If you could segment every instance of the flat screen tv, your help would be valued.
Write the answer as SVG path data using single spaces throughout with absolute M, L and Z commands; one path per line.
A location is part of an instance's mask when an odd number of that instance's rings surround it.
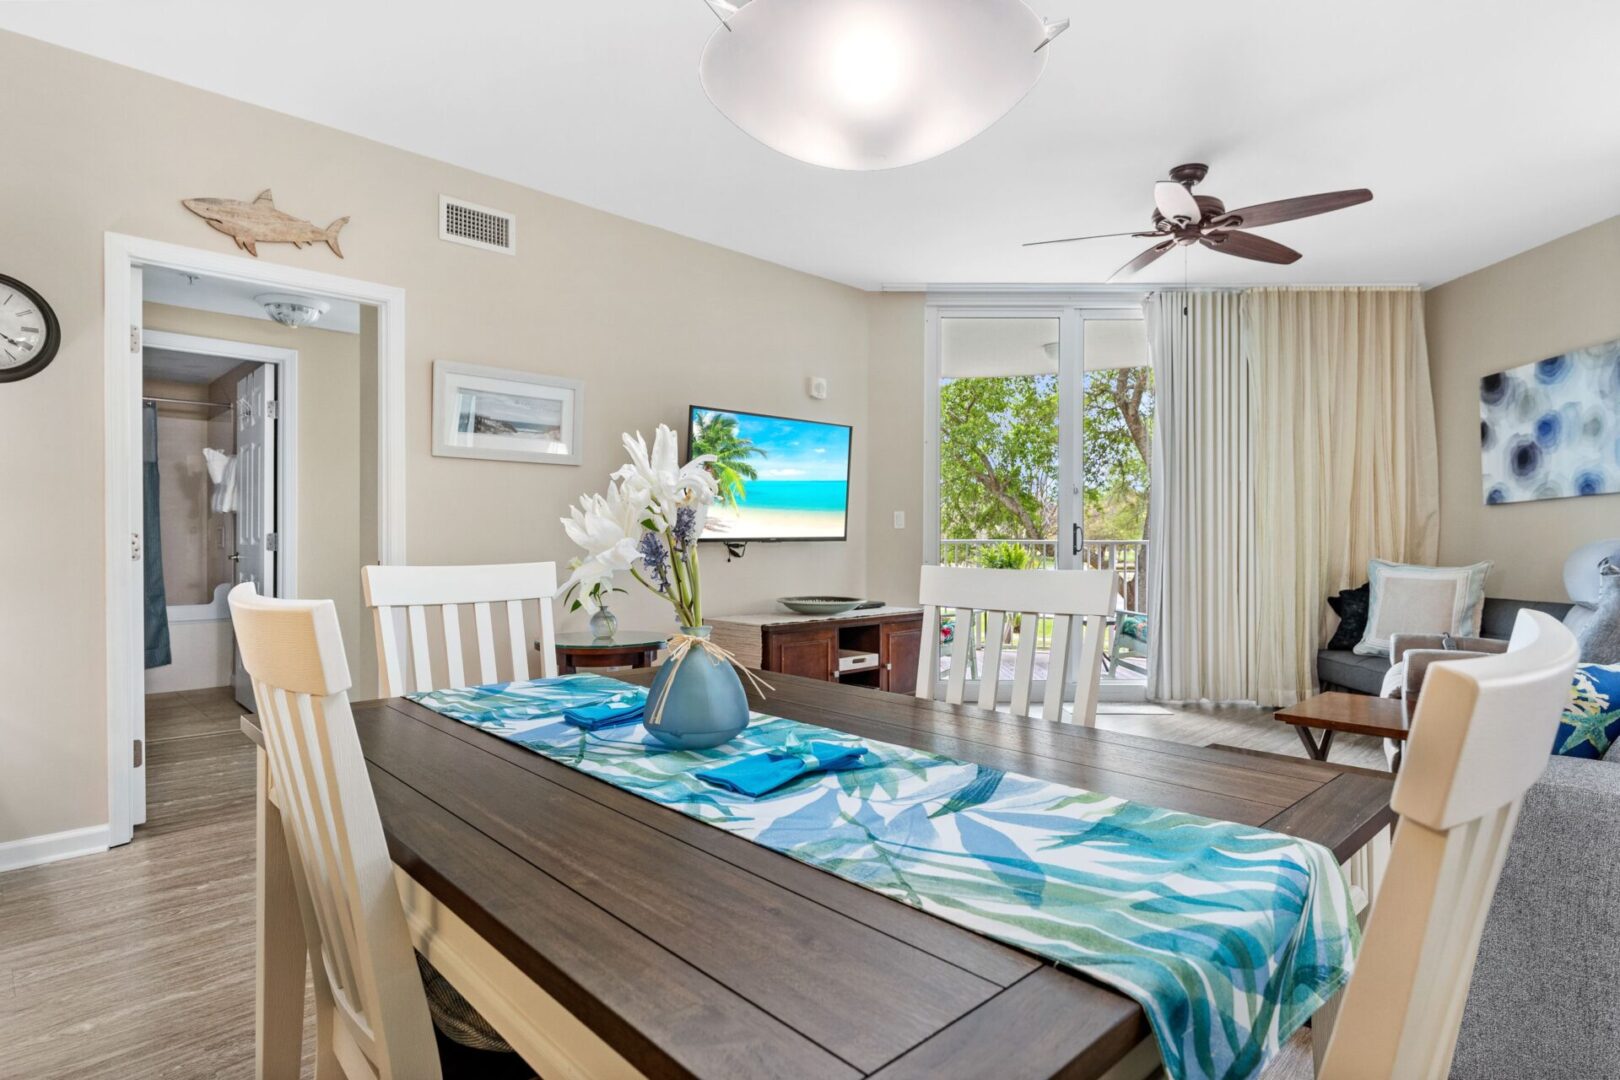
M 721 486 L 719 498 L 711 509 L 701 540 L 735 542 L 846 540 L 852 428 L 848 426 L 692 405 L 688 435 L 689 460 L 705 453 L 717 456 L 709 466 Z

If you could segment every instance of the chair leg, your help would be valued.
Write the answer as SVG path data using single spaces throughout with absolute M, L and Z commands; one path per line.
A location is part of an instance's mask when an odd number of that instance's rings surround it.
M 1328 1046 L 1343 996 L 1342 992 L 1335 995 L 1321 1006 L 1312 1016 L 1310 1029 L 1313 1070 L 1315 1075 L 1320 1075 Z
M 314 1080 L 350 1080 L 338 1059 L 336 1049 L 336 1034 L 337 1022 L 334 1005 L 316 1007 L 316 1035 Z
M 298 1075 L 302 1047 L 306 956 L 304 933 L 291 856 L 287 847 L 280 809 L 271 799 L 267 754 L 261 749 L 257 754 L 257 885 L 256 908 L 257 951 L 255 1076 L 265 1080 Z

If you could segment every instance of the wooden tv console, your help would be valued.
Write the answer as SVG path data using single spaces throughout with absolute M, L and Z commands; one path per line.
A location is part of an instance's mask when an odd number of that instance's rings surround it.
M 705 620 L 713 627 L 711 640 L 732 652 L 747 667 L 907 694 L 914 693 L 923 629 L 921 607 L 884 606 L 831 616 L 804 615 L 787 612 L 724 616 Z M 840 673 L 840 655 L 851 661 L 875 653 L 876 663 Z

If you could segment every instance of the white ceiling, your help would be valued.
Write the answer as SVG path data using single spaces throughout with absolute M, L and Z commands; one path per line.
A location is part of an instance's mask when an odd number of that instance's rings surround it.
M 265 307 L 255 297 L 272 292 L 265 286 L 156 267 L 143 269 L 143 298 L 146 302 L 163 304 L 267 321 L 272 321 Z M 357 334 L 360 328 L 360 305 L 351 301 L 314 297 L 328 304 L 329 308 L 316 323 L 300 330 L 339 332 Z
M 1212 174 L 1200 190 L 1237 205 L 1360 185 L 1377 193 L 1372 204 L 1260 231 L 1305 253 L 1294 267 L 1273 267 L 1197 250 L 1186 271 L 1197 283 L 1438 283 L 1620 212 L 1620 100 L 1614 73 L 1620 6 L 1612 0 L 1376 0 L 1331 4 L 1283 0 L 1160 0 L 1150 3 L 1031 0 L 1041 16 L 1073 18 L 1038 86 L 1007 118 L 967 145 L 931 161 L 886 173 L 841 173 L 780 157 L 739 132 L 706 102 L 695 67 L 716 19 L 700 0 L 630 0 L 566 3 L 555 0 L 368 0 L 225 4 L 212 0 L 0 2 L 0 26 L 432 156 L 749 254 L 864 287 L 933 283 L 1097 283 L 1141 249 L 1131 238 L 1021 250 L 1020 241 L 1145 226 L 1153 181 L 1179 161 L 1208 161 Z M 1161 259 L 1136 282 L 1181 281 L 1180 254 Z

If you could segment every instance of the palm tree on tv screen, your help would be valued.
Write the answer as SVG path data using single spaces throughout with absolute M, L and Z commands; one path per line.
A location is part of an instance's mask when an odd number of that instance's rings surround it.
M 700 414 L 692 440 L 692 456 L 713 455 L 716 459 L 707 466 L 718 482 L 720 502 L 735 506 L 745 500 L 746 494 L 746 481 L 758 479 L 757 470 L 747 461 L 751 457 L 767 457 L 767 451 L 739 435 L 737 418 L 721 413 Z

